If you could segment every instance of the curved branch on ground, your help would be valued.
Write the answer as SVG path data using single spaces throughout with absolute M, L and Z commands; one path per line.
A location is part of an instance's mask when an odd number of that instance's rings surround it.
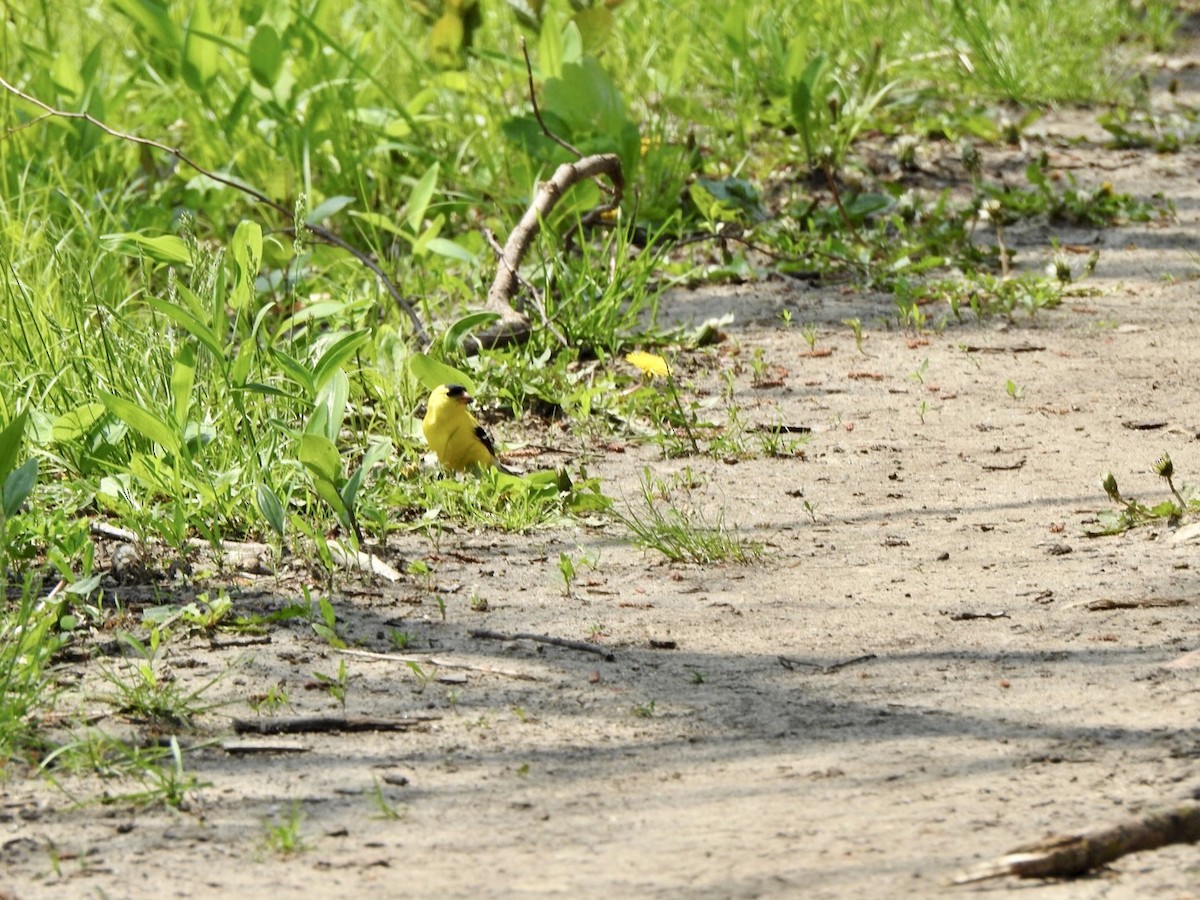
M 531 333 L 530 319 L 525 313 L 514 306 L 512 301 L 520 284 L 519 270 L 522 260 L 540 230 L 541 225 L 567 190 L 582 180 L 607 176 L 613 187 L 613 197 L 601 210 L 614 208 L 620 201 L 625 186 L 620 158 L 615 154 L 598 154 L 560 165 L 551 178 L 539 185 L 533 201 L 509 236 L 497 265 L 497 272 L 488 293 L 485 308 L 501 316 L 496 324 L 478 335 L 470 349 L 501 347 L 524 341 Z

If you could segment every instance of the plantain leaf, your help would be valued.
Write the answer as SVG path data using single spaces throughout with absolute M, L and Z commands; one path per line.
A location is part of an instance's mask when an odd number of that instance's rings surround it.
M 191 265 L 191 257 L 186 244 L 178 237 L 171 235 L 151 237 L 134 232 L 102 234 L 99 241 L 107 251 L 137 258 L 144 256 L 161 263 Z
M 130 428 L 142 436 L 177 456 L 181 447 L 181 439 L 179 433 L 171 428 L 164 420 L 130 400 L 107 393 L 101 393 L 101 399 L 107 409 Z
M 276 83 L 282 70 L 283 60 L 283 47 L 278 33 L 270 24 L 259 26 L 249 44 L 248 55 L 252 78 L 265 88 L 272 88 Z
M 189 342 L 182 344 L 174 361 L 171 378 L 172 410 L 176 427 L 182 430 L 187 420 L 187 416 L 191 403 L 191 396 L 195 381 L 196 365 L 196 353 L 194 343 Z
M 272 529 L 282 538 L 285 533 L 285 515 L 283 505 L 279 498 L 271 488 L 264 484 L 258 484 L 256 488 L 255 496 L 258 508 Z
M 325 481 L 332 485 L 341 480 L 341 457 L 334 443 L 323 435 L 308 433 L 301 435 L 298 456 L 301 463 L 320 481 Z
M 409 357 L 407 363 L 410 374 L 428 390 L 432 390 L 443 384 L 459 384 L 463 386 L 470 392 L 474 391 L 475 385 L 469 375 L 422 353 L 416 353 Z
M 35 484 L 38 470 L 38 462 L 36 458 L 31 458 L 7 475 L 4 481 L 2 489 L 2 504 L 4 516 L 9 517 L 15 515 Z
M 219 61 L 217 45 L 212 37 L 214 27 L 207 0 L 195 0 L 184 37 L 182 74 L 186 83 L 196 92 L 203 92 L 216 75 Z
M 16 464 L 16 460 L 22 446 L 25 428 L 28 418 L 28 411 L 21 411 L 0 433 L 0 479 L 6 478 Z
M 406 223 L 413 234 L 420 232 L 426 212 L 436 187 L 439 171 L 439 163 L 435 162 L 418 181 L 409 196 Z

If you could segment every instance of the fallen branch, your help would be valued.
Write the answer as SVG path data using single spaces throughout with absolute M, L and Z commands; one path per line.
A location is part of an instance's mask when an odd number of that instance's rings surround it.
M 1187 598 L 1179 597 L 1147 597 L 1149 598 L 1128 599 L 1106 598 L 1091 601 L 1085 604 L 1084 608 L 1090 611 L 1104 611 L 1120 609 L 1153 608 L 1169 608 L 1188 605 L 1191 601 Z
M 831 674 L 849 666 L 878 658 L 875 654 L 866 654 L 854 658 L 830 664 L 826 664 L 806 661 L 781 655 L 777 657 L 779 663 L 786 669 L 792 671 L 798 666 L 809 667 L 823 674 Z
M 471 630 L 469 636 L 476 639 L 497 640 L 502 641 L 527 640 L 579 651 L 600 655 L 607 661 L 612 661 L 616 658 L 614 652 L 608 648 L 586 642 L 529 633 L 521 633 L 507 634 L 486 630 Z
M 1025 878 L 1070 878 L 1077 877 L 1128 854 L 1158 848 L 1176 843 L 1195 843 L 1200 840 L 1200 801 L 1188 800 L 1173 806 L 1156 809 L 1140 817 L 1114 825 L 1073 835 L 1055 836 L 1017 848 L 1004 856 L 954 877 L 953 884 L 967 884 L 1009 876 Z
M 561 164 L 550 179 L 539 184 L 534 200 L 511 233 L 504 246 L 495 277 L 487 296 L 486 309 L 499 315 L 500 321 L 476 337 L 478 346 L 492 348 L 525 341 L 532 332 L 529 317 L 511 304 L 521 280 L 518 273 L 523 258 L 539 232 L 541 225 L 567 190 L 580 181 L 606 175 L 613 182 L 616 198 L 620 197 L 624 184 L 620 158 L 614 154 L 601 154 L 586 157 L 575 162 Z
M 348 717 L 342 716 L 315 716 L 281 719 L 268 718 L 258 719 L 233 719 L 232 725 L 236 734 L 276 735 L 283 734 L 357 732 L 390 732 L 405 731 L 420 727 L 426 722 L 436 720 L 440 716 L 423 716 L 402 718 Z
M 609 201 L 588 215 L 594 216 L 616 208 L 621 201 L 624 189 L 624 178 L 620 158 L 615 154 L 598 154 L 584 157 L 579 150 L 552 132 L 546 124 L 537 103 L 531 63 L 523 42 L 531 105 L 535 116 L 545 136 L 578 157 L 577 161 L 560 165 L 550 179 L 539 184 L 533 201 L 509 236 L 498 259 L 496 274 L 487 296 L 486 309 L 501 316 L 497 322 L 463 345 L 468 352 L 476 352 L 481 348 L 496 348 L 522 342 L 530 336 L 532 329 L 529 317 L 512 303 L 521 282 L 519 271 L 521 263 L 544 222 L 566 191 L 581 181 L 606 176 L 612 184 Z

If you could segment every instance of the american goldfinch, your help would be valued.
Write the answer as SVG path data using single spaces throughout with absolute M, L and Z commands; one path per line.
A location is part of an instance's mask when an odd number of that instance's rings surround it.
M 475 467 L 494 466 L 507 474 L 514 474 L 497 460 L 492 440 L 468 408 L 472 398 L 461 384 L 446 384 L 435 389 L 429 397 L 422 427 L 426 441 L 436 454 L 443 467 L 451 471 L 462 471 Z

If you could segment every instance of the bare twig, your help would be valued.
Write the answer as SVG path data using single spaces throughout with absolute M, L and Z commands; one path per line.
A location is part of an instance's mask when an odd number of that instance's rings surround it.
M 1195 843 L 1200 840 L 1200 801 L 1188 800 L 1172 806 L 1155 809 L 1137 818 L 1128 819 L 1115 825 L 1091 830 L 1076 834 L 1055 836 L 1017 848 L 1003 856 L 954 877 L 953 884 L 966 884 L 1008 876 L 1027 878 L 1068 878 L 1077 877 L 1130 853 L 1154 849 L 1176 843 Z
M 469 632 L 471 638 L 481 639 L 507 641 L 522 639 L 594 654 L 602 656 L 607 662 L 615 660 L 615 654 L 608 648 L 586 642 L 529 633 L 521 633 L 507 634 L 486 630 L 473 630 Z
M 829 674 L 852 665 L 872 660 L 877 658 L 875 654 L 867 654 L 825 666 L 822 670 L 822 674 Z
M 826 163 L 822 167 L 830 190 L 838 210 L 844 223 L 857 243 L 865 247 L 866 243 L 851 220 L 842 202 L 830 164 Z
M 1153 608 L 1168 608 L 1188 605 L 1192 602 L 1189 598 L 1181 597 L 1149 597 L 1145 598 L 1105 598 L 1094 600 L 1084 604 L 1084 608 L 1090 611 L 1104 611 L 1120 609 Z
M 784 263 L 793 263 L 804 262 L 810 256 L 820 256 L 836 263 L 840 263 L 865 269 L 865 265 L 856 260 L 814 249 L 810 250 L 805 257 L 777 253 L 732 231 L 704 232 L 685 235 L 672 242 L 671 247 L 678 248 L 697 243 L 717 240 L 734 242 L 776 261 Z M 823 276 L 819 270 L 802 270 L 793 272 L 781 272 L 784 276 L 800 281 L 820 281 Z
M 550 130 L 543 119 L 537 101 L 531 62 L 525 39 L 521 37 L 521 47 L 526 67 L 530 100 L 535 117 L 545 136 L 574 155 L 578 159 L 583 158 L 583 153 L 571 144 Z
M 290 221 L 294 214 L 284 205 L 251 186 L 202 166 L 179 149 L 158 141 L 115 129 L 88 113 L 58 109 L 21 90 L 0 77 L 0 86 L 21 99 L 43 110 L 46 115 L 35 118 L 35 122 L 50 117 L 81 120 L 115 138 L 168 154 L 200 174 L 236 190 L 269 207 Z M 402 311 L 408 315 L 417 339 L 423 341 L 427 339 L 424 325 L 412 304 L 402 295 L 394 283 L 371 256 L 356 248 L 328 229 L 312 223 L 305 223 L 305 228 L 316 238 L 322 242 L 346 251 L 373 272 Z M 11 135 L 15 129 L 9 131 L 6 136 Z
M 597 215 L 617 207 L 623 195 L 625 185 L 620 158 L 614 154 L 602 154 L 583 157 L 582 152 L 552 132 L 544 121 L 537 103 L 531 63 L 527 48 L 522 40 L 522 50 L 526 64 L 530 101 L 535 117 L 545 136 L 577 157 L 577 161 L 560 165 L 551 178 L 539 185 L 533 201 L 509 236 L 501 252 L 496 274 L 488 294 L 485 308 L 500 315 L 499 321 L 466 344 L 467 352 L 476 352 L 483 347 L 493 348 L 522 342 L 530 336 L 532 328 L 528 315 L 514 306 L 513 300 L 521 283 L 519 271 L 522 260 L 539 232 L 541 225 L 567 190 L 580 181 L 593 178 L 612 199 L 588 215 Z M 600 181 L 600 176 L 607 176 L 611 187 Z
M 377 731 L 405 731 L 420 727 L 429 721 L 438 720 L 440 716 L 421 716 L 400 718 L 350 717 L 342 716 L 314 716 L 306 717 L 278 719 L 272 718 L 250 719 L 233 719 L 232 724 L 235 733 L 271 735 L 282 734 L 356 732 Z
M 811 668 L 823 674 L 830 674 L 852 665 L 872 660 L 878 657 L 874 654 L 867 654 L 843 661 L 830 664 L 811 662 L 781 655 L 777 657 L 779 663 L 785 668 L 791 671 L 800 666 Z

